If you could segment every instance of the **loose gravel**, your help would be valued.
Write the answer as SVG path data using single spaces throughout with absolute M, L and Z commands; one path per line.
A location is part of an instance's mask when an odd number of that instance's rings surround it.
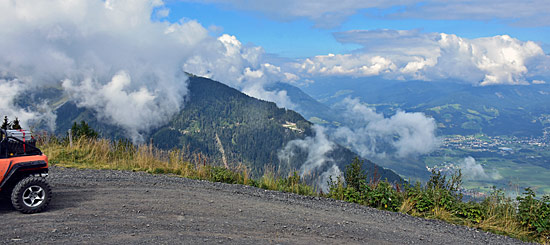
M 49 181 L 52 186 L 54 195 L 49 207 L 45 212 L 27 215 L 19 213 L 12 208 L 8 199 L 0 199 L 0 243 L 11 244 L 72 244 L 76 243 L 107 244 L 313 244 L 520 244 L 523 242 L 511 238 L 434 220 L 428 220 L 397 213 L 382 211 L 367 207 L 324 198 L 308 197 L 245 186 L 209 182 L 164 175 L 155 175 L 139 172 L 104 170 L 83 170 L 51 167 Z

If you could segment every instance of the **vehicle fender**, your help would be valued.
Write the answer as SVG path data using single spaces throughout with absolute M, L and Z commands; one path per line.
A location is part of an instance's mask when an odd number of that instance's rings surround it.
M 14 164 L 10 170 L 8 166 L 8 171 L 9 171 L 4 177 L 1 183 L 0 184 L 0 189 L 4 186 L 9 179 L 17 172 L 21 170 L 25 170 L 41 168 L 47 167 L 48 163 L 44 160 L 34 160 L 36 161 L 19 162 L 15 164 Z M 10 167 L 12 164 L 12 162 L 10 162 Z M 48 169 L 44 169 L 45 172 Z

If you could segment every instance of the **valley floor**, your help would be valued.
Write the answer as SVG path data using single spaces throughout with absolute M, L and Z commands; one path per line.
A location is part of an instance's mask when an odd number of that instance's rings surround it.
M 82 170 L 51 167 L 49 180 L 53 187 L 54 195 L 50 208 L 43 213 L 24 215 L 12 209 L 9 200 L 0 198 L 0 215 L 3 227 L 0 231 L 0 243 L 30 243 L 63 244 L 67 243 L 118 244 L 172 244 L 176 243 L 191 244 L 311 244 L 315 243 L 326 244 L 521 244 L 517 240 L 439 221 L 417 218 L 402 214 L 382 211 L 363 206 L 323 198 L 302 196 L 265 190 L 247 186 L 207 182 L 163 175 L 154 175 L 137 172 L 102 170 Z

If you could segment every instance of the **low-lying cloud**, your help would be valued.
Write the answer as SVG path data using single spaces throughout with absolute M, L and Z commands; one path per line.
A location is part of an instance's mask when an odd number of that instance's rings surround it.
M 332 158 L 330 158 L 328 154 L 333 151 L 336 146 L 334 142 L 330 140 L 326 134 L 326 130 L 323 126 L 313 125 L 314 136 L 309 136 L 303 139 L 296 139 L 288 142 L 283 149 L 280 150 L 278 154 L 279 161 L 284 163 L 292 161 L 293 156 L 299 151 L 302 151 L 306 153 L 307 157 L 306 161 L 300 166 L 300 174 L 303 178 L 304 175 L 313 175 L 323 170 L 328 169 L 321 173 L 318 179 L 318 185 L 325 193 L 328 189 L 327 183 L 331 178 L 336 178 L 342 173 Z
M 44 123 L 52 132 L 55 128 L 55 124 L 56 116 L 48 106 L 46 102 L 35 106 L 34 108 L 20 108 L 15 103 L 16 98 L 25 91 L 25 84 L 15 78 L 11 79 L 6 79 L 0 78 L 0 91 L 2 91 L 2 95 L 0 97 L 0 115 L 6 116 L 11 120 L 18 119 L 23 128 L 30 128 L 35 126 L 40 123 Z
M 172 90 L 153 90 L 144 86 L 136 90 L 126 91 L 133 81 L 129 73 L 125 71 L 120 71 L 112 77 L 111 81 L 106 84 L 102 84 L 89 78 L 76 85 L 69 79 L 63 81 L 62 85 L 64 89 L 70 93 L 73 99 L 79 106 L 93 109 L 98 112 L 100 117 L 106 117 L 107 121 L 125 128 L 134 142 L 143 142 L 140 132 L 147 132 L 149 128 L 158 123 L 164 121 L 169 120 L 171 116 L 179 111 L 182 97 L 181 94 L 185 93 L 184 79 L 180 84 L 183 86 L 173 88 Z
M 372 158 L 386 158 L 388 155 L 400 158 L 413 157 L 431 152 L 439 146 L 440 140 L 436 135 L 437 126 L 435 120 L 427 117 L 422 113 L 415 112 L 410 113 L 399 111 L 391 117 L 387 117 L 360 103 L 359 99 L 354 99 L 346 98 L 341 104 L 343 105 L 345 126 L 339 127 L 332 132 L 331 136 L 334 140 L 352 148 L 363 157 Z
M 200 33 L 200 25 L 193 21 L 175 24 L 152 22 L 149 17 L 153 9 L 161 4 L 148 1 L 51 1 L 2 1 L 0 11 L 0 72 L 19 81 L 17 85 L 9 84 L 8 90 L 16 90 L 19 95 L 30 89 L 49 84 L 56 86 L 63 81 L 62 86 L 70 96 L 78 105 L 95 110 L 99 116 L 129 131 L 136 140 L 138 135 L 157 123 L 166 120 L 168 116 L 181 108 L 187 92 L 186 85 L 187 78 L 180 67 L 183 58 L 190 55 L 192 51 L 191 46 L 202 39 L 208 38 L 207 32 Z M 21 110 L 13 113 L 21 116 L 25 123 L 38 115 L 24 114 Z M 179 30 L 170 32 L 171 27 Z M 0 113 L 11 114 L 3 110 Z
M 473 157 L 466 157 L 458 163 L 458 167 L 461 171 L 463 178 L 467 180 L 497 180 L 503 177 L 496 171 L 492 171 L 491 173 L 487 173 L 481 164 L 477 163 Z
M 341 175 L 341 171 L 335 161 L 328 155 L 337 148 L 337 143 L 350 148 L 362 157 L 371 159 L 376 158 L 401 158 L 414 157 L 431 152 L 439 146 L 441 140 L 435 135 L 436 125 L 435 120 L 427 117 L 421 113 L 410 113 L 399 111 L 391 117 L 387 117 L 360 103 L 358 99 L 346 98 L 341 104 L 343 112 L 343 118 L 346 124 L 336 128 L 327 128 L 317 125 L 313 126 L 314 135 L 290 141 L 279 152 L 278 157 L 281 163 L 287 163 L 300 151 L 306 153 L 307 158 L 300 168 L 300 174 L 303 175 L 319 173 L 318 184 L 324 192 L 328 190 L 327 182 L 336 178 Z

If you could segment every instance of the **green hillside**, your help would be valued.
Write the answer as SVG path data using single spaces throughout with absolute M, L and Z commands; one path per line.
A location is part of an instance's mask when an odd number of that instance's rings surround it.
M 296 151 L 290 162 L 281 163 L 278 158 L 278 153 L 289 141 L 313 136 L 312 124 L 295 111 L 278 108 L 275 103 L 255 99 L 223 84 L 209 79 L 191 76 L 189 82 L 189 88 L 190 92 L 183 109 L 164 124 L 152 129 L 149 135 L 143 136 L 146 140 L 151 139 L 157 147 L 165 149 L 184 148 L 196 153 L 200 153 L 211 162 L 222 166 L 225 162 L 231 166 L 242 164 L 248 167 L 252 172 L 253 176 L 258 176 L 263 173 L 265 168 L 271 168 L 281 175 L 285 175 L 292 171 L 299 171 L 301 166 L 307 159 L 307 152 Z M 125 131 L 109 124 L 106 120 L 98 120 L 93 110 L 78 108 L 73 102 L 64 102 L 56 109 L 57 119 L 57 134 L 63 135 L 74 122 L 85 121 L 92 127 L 100 132 L 101 136 L 116 139 L 125 138 Z M 357 155 L 344 147 L 337 146 L 327 155 L 341 168 L 352 161 Z M 384 179 L 386 178 L 391 182 L 404 180 L 392 171 L 382 168 L 367 160 L 364 165 L 372 174 L 376 173 Z M 56 96 L 50 95 L 50 101 L 61 100 L 62 96 L 58 93 Z M 317 175 L 322 172 L 311 173 Z
M 153 140 L 160 148 L 187 147 L 206 154 L 214 161 L 222 165 L 224 154 L 229 164 L 241 163 L 252 169 L 254 174 L 261 174 L 266 166 L 274 168 L 283 174 L 300 169 L 301 165 L 306 161 L 307 156 L 306 152 L 297 152 L 290 163 L 280 163 L 277 154 L 288 142 L 294 139 L 302 139 L 313 134 L 310 123 L 299 114 L 293 111 L 277 107 L 275 103 L 255 99 L 225 85 L 206 78 L 191 77 L 189 86 L 190 97 L 183 110 L 178 114 L 165 126 L 155 131 L 152 135 Z M 335 160 L 340 167 L 352 161 L 357 155 L 345 148 L 339 146 L 328 155 Z M 378 167 L 378 174 L 391 181 L 401 181 L 401 178 L 391 171 Z M 375 165 L 369 161 L 365 161 L 366 166 L 373 174 Z M 219 137 L 221 144 L 217 141 Z

